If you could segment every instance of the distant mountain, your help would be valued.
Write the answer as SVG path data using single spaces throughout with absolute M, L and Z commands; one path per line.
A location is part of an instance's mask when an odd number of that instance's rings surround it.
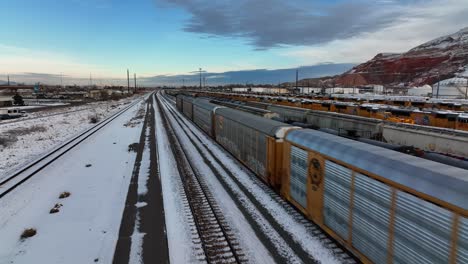
M 296 68 L 291 68 L 287 69 L 277 69 L 273 70 L 263 69 L 237 71 L 233 71 L 221 73 L 212 73 L 208 72 L 202 74 L 206 81 L 206 85 L 242 84 L 276 84 L 286 82 L 294 81 L 296 76 Z M 335 75 L 351 69 L 354 65 L 348 63 L 336 64 L 328 63 L 326 64 L 322 64 L 310 66 L 305 66 L 298 68 L 299 72 L 299 78 L 310 78 Z M 146 85 L 168 85 L 179 86 L 185 83 L 185 85 L 199 85 L 199 75 L 195 73 L 194 74 L 169 76 L 163 75 L 139 79 Z
M 453 34 L 441 37 L 428 42 L 414 48 L 405 53 L 400 54 L 382 53 L 377 55 L 372 59 L 355 67 L 332 80 L 338 85 L 345 86 L 354 86 L 371 84 L 375 84 L 395 86 L 421 86 L 425 84 L 435 84 L 439 79 L 443 80 L 455 77 L 468 72 L 468 27 Z
M 9 83 L 6 81 L 0 80 L 0 85 L 6 85 Z M 10 85 L 15 85 L 18 83 L 14 82 L 11 82 L 10 80 Z

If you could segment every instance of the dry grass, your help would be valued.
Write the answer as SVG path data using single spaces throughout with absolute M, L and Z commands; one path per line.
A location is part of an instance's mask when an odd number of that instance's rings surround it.
M 62 204 L 58 203 L 56 203 L 54 207 L 51 209 L 49 213 L 51 214 L 58 213 L 60 211 L 60 207 L 62 207 Z
M 129 145 L 128 148 L 128 152 L 133 152 L 131 151 L 136 152 L 137 152 L 137 149 L 139 145 L 139 143 L 133 143 Z
M 89 121 L 91 124 L 95 124 L 99 122 L 100 120 L 99 116 L 97 115 L 92 115 L 94 116 L 89 116 Z
M 32 228 L 28 228 L 24 230 L 20 237 L 21 239 L 25 239 L 36 235 L 37 233 L 36 229 Z
M 7 147 L 13 143 L 17 141 L 17 138 L 13 136 L 7 135 L 5 136 L 0 136 L 0 146 Z
M 39 125 L 35 125 L 30 127 L 17 128 L 6 131 L 6 134 L 17 137 L 18 136 L 22 136 L 30 134 L 37 132 L 43 132 L 47 131 L 47 128 L 44 126 Z
M 68 197 L 72 194 L 70 192 L 66 191 L 62 192 L 59 196 L 59 199 L 63 199 Z

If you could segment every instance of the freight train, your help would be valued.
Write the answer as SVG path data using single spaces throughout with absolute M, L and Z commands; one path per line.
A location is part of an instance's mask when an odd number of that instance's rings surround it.
M 273 119 L 283 122 L 309 128 L 320 129 L 334 129 L 338 135 L 353 138 L 366 138 L 419 149 L 428 152 L 435 152 L 440 154 L 467 160 L 468 156 L 468 131 L 450 129 L 410 124 L 389 122 L 374 118 L 357 116 L 339 113 L 313 110 L 296 107 L 278 105 L 251 101 L 245 102 L 234 101 L 244 107 L 252 107 L 272 112 L 278 114 Z
M 197 94 L 214 97 L 223 98 L 228 98 L 234 100 L 248 102 L 262 102 L 285 106 L 290 106 L 320 111 L 339 113 L 350 115 L 373 118 L 396 123 L 405 123 L 445 128 L 463 130 L 468 131 L 468 114 L 462 111 L 468 111 L 468 105 L 443 103 L 430 104 L 422 102 L 401 101 L 385 101 L 386 104 L 380 104 L 380 101 L 371 101 L 374 103 L 358 102 L 346 102 L 330 100 L 324 100 L 301 98 L 291 98 L 281 97 L 237 94 L 212 92 L 197 92 Z
M 404 154 L 383 148 L 313 130 L 301 128 L 211 103 L 206 99 L 177 95 L 176 100 L 177 109 L 186 116 L 273 189 L 365 263 L 468 263 L 468 171 Z

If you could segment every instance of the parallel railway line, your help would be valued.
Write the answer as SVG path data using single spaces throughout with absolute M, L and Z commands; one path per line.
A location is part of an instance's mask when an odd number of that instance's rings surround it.
M 268 209 L 264 207 L 255 195 L 250 192 L 223 163 L 202 140 L 199 136 L 190 129 L 187 123 L 189 121 L 184 119 L 170 104 L 174 104 L 174 101 L 164 96 L 161 103 L 163 103 L 187 136 L 205 161 L 211 168 L 220 181 L 237 204 L 242 204 L 239 199 L 233 191 L 229 191 L 229 185 L 219 175 L 225 173 L 235 184 L 235 188 L 242 191 L 255 206 L 259 213 L 261 213 L 268 221 L 293 250 L 299 260 L 305 263 L 320 263 L 303 247 L 307 247 L 297 241 L 291 234 L 284 230 L 271 214 Z M 301 223 L 309 235 L 315 237 L 343 263 L 358 263 L 357 259 L 348 251 L 311 221 L 307 219 L 277 194 L 257 178 L 254 175 L 252 178 L 261 189 L 266 193 L 277 203 L 284 207 L 288 214 L 292 216 L 296 222 Z M 275 251 L 274 245 L 265 245 L 274 254 L 278 254 L 274 257 L 280 262 L 285 261 L 290 261 Z M 250 220 L 252 226 L 258 225 L 255 221 L 254 217 L 248 217 L 249 211 L 240 209 L 246 214 L 246 218 Z M 257 235 L 265 241 L 270 239 L 260 232 Z M 214 160 L 214 165 L 210 159 Z
M 62 156 L 77 146 L 85 140 L 103 128 L 108 124 L 134 106 L 142 100 L 138 100 L 99 123 L 98 124 L 75 136 L 65 143 L 57 147 L 41 157 L 26 165 L 26 166 L 10 175 L 7 176 L 0 181 L 0 199 L 17 188 L 19 186 L 28 180 Z
M 203 260 L 209 263 L 245 263 L 247 260 L 240 247 L 234 234 L 225 219 L 208 187 L 194 166 L 190 163 L 186 152 L 181 145 L 179 139 L 172 126 L 161 104 L 162 102 L 156 99 L 160 112 L 163 117 L 163 124 L 167 132 L 173 153 L 178 157 L 177 162 L 179 171 L 188 203 L 205 256 Z

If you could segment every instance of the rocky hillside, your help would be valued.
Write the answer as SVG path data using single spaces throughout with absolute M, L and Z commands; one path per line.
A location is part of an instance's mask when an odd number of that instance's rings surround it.
M 406 53 L 396 54 L 383 53 L 379 54 L 369 61 L 356 66 L 349 71 L 334 78 L 334 82 L 338 85 L 345 86 L 355 86 L 373 84 L 380 84 L 394 86 L 404 85 L 407 86 L 419 86 L 436 83 L 438 79 L 443 80 L 457 76 L 468 71 L 468 27 L 453 34 L 435 39 L 410 50 Z

